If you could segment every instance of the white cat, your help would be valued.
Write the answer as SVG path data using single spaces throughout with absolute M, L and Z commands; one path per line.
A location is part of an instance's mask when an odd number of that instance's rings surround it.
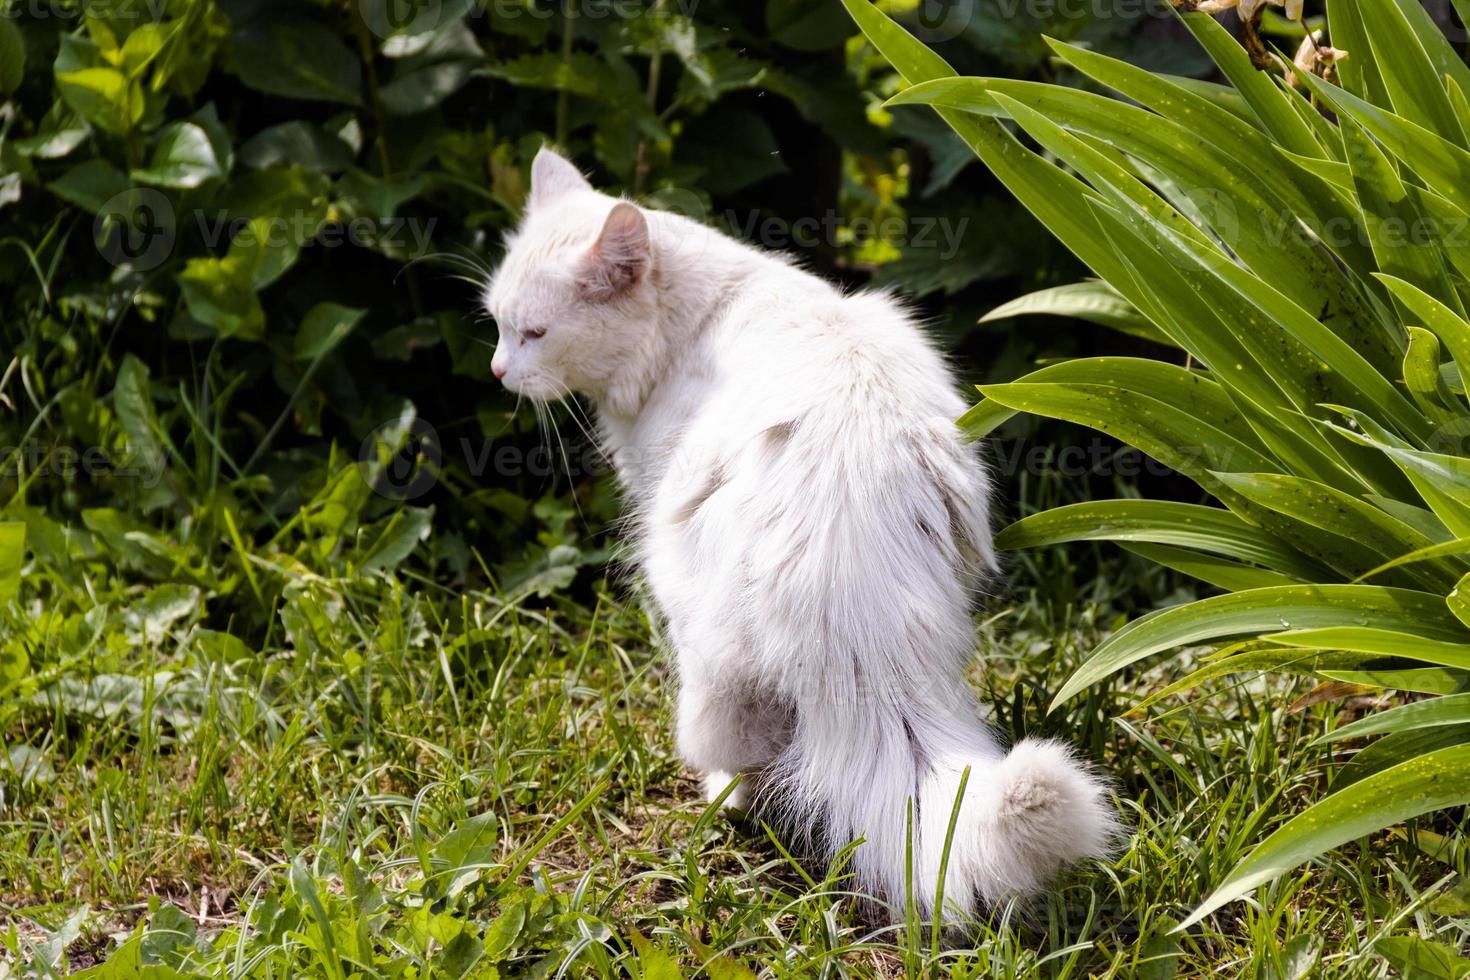
M 976 646 L 969 605 L 981 577 L 996 568 L 987 520 L 988 479 L 976 452 L 965 445 L 953 421 L 966 408 L 942 359 L 896 300 L 882 293 L 845 294 L 784 258 L 740 243 L 690 220 L 602 195 L 567 161 L 547 148 L 535 158 L 528 210 L 486 292 L 485 305 L 500 329 L 492 370 L 513 391 L 540 401 L 581 394 L 595 403 L 600 437 L 627 489 L 637 556 L 676 655 L 679 681 L 677 743 L 713 798 L 743 773 L 731 802 L 773 818 L 828 858 L 861 837 L 852 864 L 857 886 L 900 916 L 909 899 L 931 915 L 944 843 L 964 770 L 970 773 L 946 872 L 944 916 L 952 919 L 1042 886 L 1063 864 L 1106 852 L 1117 825 L 1103 785 L 1059 743 L 1026 739 L 1008 752 L 978 717 L 965 672 Z M 913 875 L 905 875 L 911 812 Z

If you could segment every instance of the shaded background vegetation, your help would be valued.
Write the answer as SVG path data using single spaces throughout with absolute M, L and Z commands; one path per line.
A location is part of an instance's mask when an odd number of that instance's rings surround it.
M 494 328 L 478 317 L 474 285 L 524 201 L 529 160 L 544 140 L 559 143 L 606 188 L 700 216 L 760 244 L 796 249 L 814 269 L 850 284 L 888 284 L 920 299 L 962 358 L 967 379 L 1013 374 L 1037 353 L 1087 350 L 1091 341 L 1054 323 L 1020 332 L 1008 322 L 975 326 L 979 314 L 1028 287 L 1074 280 L 1080 271 L 989 178 L 939 120 L 877 109 L 897 77 L 858 37 L 836 1 L 744 4 L 671 0 L 571 3 L 373 0 L 327 3 L 180 0 L 20 1 L 0 24 L 5 102 L 0 143 L 0 299 L 9 371 L 0 443 L 21 449 L 4 474 L 11 509 L 30 521 L 32 547 L 43 547 L 64 529 L 106 535 L 88 509 L 111 508 L 160 529 L 188 520 L 199 540 L 224 543 L 226 515 L 245 542 L 273 535 L 329 481 L 332 445 L 353 456 L 379 425 L 425 419 L 437 434 L 445 472 L 414 505 L 436 505 L 441 528 L 431 560 L 457 580 L 469 573 L 472 546 L 503 576 L 524 577 L 557 544 L 576 544 L 614 513 L 580 448 L 498 466 L 485 448 L 544 445 L 529 411 L 518 415 L 487 373 Z M 1189 74 L 1206 64 L 1158 10 L 1129 0 L 1058 3 L 963 2 L 894 8 L 966 72 L 1055 77 L 1039 34 L 1077 39 L 1153 66 Z M 387 513 L 396 500 L 364 500 L 367 519 Z

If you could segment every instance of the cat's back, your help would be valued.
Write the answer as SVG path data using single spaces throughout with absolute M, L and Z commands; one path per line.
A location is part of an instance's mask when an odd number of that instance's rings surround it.
M 763 421 L 774 413 L 817 423 L 825 415 L 832 421 L 863 417 L 876 438 L 893 428 L 939 417 L 951 422 L 966 409 L 949 368 L 916 319 L 895 299 L 882 291 L 845 294 L 818 278 L 793 269 L 791 274 L 735 304 L 723 323 L 711 355 L 718 367 L 719 397 L 727 409 L 743 408 L 738 415 Z
M 785 623 L 783 635 L 800 636 L 812 617 L 836 601 L 855 630 L 887 635 L 915 616 L 964 634 L 972 577 L 993 564 L 987 514 L 988 482 L 976 448 L 966 444 L 954 421 L 966 408 L 949 369 L 915 320 L 893 298 L 881 293 L 843 294 L 829 286 L 793 277 L 733 304 L 687 378 L 698 387 L 698 405 L 647 514 L 646 565 L 664 608 L 694 608 L 713 592 L 732 597 L 731 617 Z M 894 582 L 902 582 L 906 599 L 894 599 Z

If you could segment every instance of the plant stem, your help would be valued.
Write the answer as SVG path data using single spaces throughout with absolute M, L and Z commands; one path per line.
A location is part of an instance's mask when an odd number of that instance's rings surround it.
M 570 93 L 565 87 L 558 91 L 555 118 L 555 139 L 557 146 L 565 149 L 569 125 L 569 105 Z M 573 4 L 575 0 L 563 0 L 564 22 L 560 53 L 563 66 L 569 66 L 573 48 L 575 12 Z
M 646 103 L 651 111 L 656 111 L 656 101 L 661 78 L 661 70 L 664 51 L 660 43 L 656 40 L 650 62 L 646 93 Z M 640 137 L 636 157 L 634 179 L 634 195 L 642 194 L 649 168 L 647 157 L 647 137 Z M 666 0 L 655 0 L 651 14 L 656 18 L 662 15 Z

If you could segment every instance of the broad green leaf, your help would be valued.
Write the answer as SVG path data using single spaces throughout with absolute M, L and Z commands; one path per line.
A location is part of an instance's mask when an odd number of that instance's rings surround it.
M 21 582 L 21 570 L 24 563 L 25 552 L 26 526 L 25 522 L 0 522 L 0 603 L 7 603 L 18 595 Z
M 1357 0 L 1342 0 L 1340 2 L 1357 3 L 1372 53 L 1395 112 L 1399 115 L 1435 132 L 1445 139 L 1465 146 L 1465 137 L 1446 95 L 1442 67 L 1436 68 L 1405 15 L 1405 10 L 1396 0 L 1362 3 Z M 1451 54 L 1462 75 L 1465 71 L 1463 62 Z M 1432 34 L 1443 44 L 1443 34 L 1435 27 Z
M 1025 518 L 1003 529 L 995 538 L 996 547 L 1006 551 L 1088 540 L 1148 542 L 1196 549 L 1263 566 L 1311 582 L 1330 572 L 1283 544 L 1278 537 L 1261 531 L 1223 508 L 1164 501 L 1119 499 L 1066 505 Z
M 63 158 L 71 153 L 84 142 L 91 131 L 86 123 L 62 101 L 54 103 L 40 121 L 33 135 L 22 139 L 8 138 L 7 142 L 24 156 L 46 160 Z
M 844 6 L 867 38 L 893 67 L 911 84 L 937 77 L 953 76 L 955 72 L 941 57 L 911 35 L 868 0 L 842 0 Z
M 668 952 L 650 941 L 635 928 L 629 934 L 637 959 L 638 974 L 642 980 L 685 980 L 677 959 Z
M 130 459 L 147 461 L 150 465 L 161 466 L 165 459 L 162 427 L 155 408 L 150 389 L 150 372 L 147 366 L 130 352 L 124 358 L 118 370 L 113 397 L 113 408 L 129 441 L 128 454 Z
M 239 336 L 244 339 L 258 339 L 263 335 L 265 323 L 264 313 L 256 294 L 255 278 L 263 252 L 233 246 L 223 259 L 210 257 L 191 259 L 179 276 L 182 294 L 191 315 L 200 322 L 214 328 L 223 337 Z
M 1163 361 L 1128 357 L 1095 357 L 1074 359 L 1041 368 L 1010 383 L 1018 385 L 1036 384 L 1093 385 L 1146 394 L 1176 411 L 1249 444 L 1254 449 L 1265 451 L 1242 420 L 1241 414 L 1219 384 L 1205 374 Z
M 1391 153 L 1421 176 L 1430 188 L 1463 210 L 1470 209 L 1470 153 L 1421 126 L 1369 103 L 1334 85 L 1308 73 L 1298 74 L 1315 94 L 1327 101 L 1340 113 L 1350 116 L 1377 139 Z
M 502 905 L 501 913 L 486 928 L 484 938 L 485 953 L 492 962 L 498 961 L 513 950 L 517 940 L 525 925 L 528 916 L 527 901 L 517 899 Z
M 1457 292 L 1460 298 L 1460 305 L 1470 307 L 1470 299 L 1463 284 L 1470 276 L 1470 248 L 1466 248 L 1465 229 L 1470 226 L 1470 217 L 1462 207 L 1416 182 L 1404 185 L 1416 208 L 1426 216 L 1426 227 L 1411 232 L 1423 232 L 1422 237 L 1437 239 L 1441 255 L 1448 263 L 1450 270 L 1460 279 L 1460 288 Z
M 0 15 L 0 96 L 8 96 L 19 88 L 24 78 L 26 57 L 26 51 L 24 39 L 13 17 L 6 15 Z
M 384 524 L 382 531 L 358 566 L 359 573 L 364 575 L 396 569 L 431 532 L 434 508 L 409 507 L 392 515 Z
M 130 79 L 138 79 L 164 51 L 169 42 L 182 26 L 182 20 L 169 24 L 151 21 L 139 24 L 129 31 L 117 55 L 117 62 Z M 156 79 L 153 85 L 159 85 Z
M 1333 186 L 1350 192 L 1354 190 L 1353 178 L 1351 168 L 1347 163 L 1338 160 L 1308 157 L 1285 150 L 1277 145 L 1276 150 L 1287 160 L 1296 166 L 1314 173 Z
M 1333 848 L 1420 815 L 1470 802 L 1470 745 L 1456 745 L 1429 753 L 1368 777 L 1322 800 L 1290 820 L 1251 852 L 1179 927 L 1188 928 L 1222 906 L 1241 897 L 1304 862 Z
M 1437 463 L 1430 455 L 1365 438 L 1363 444 L 1377 447 L 1398 465 L 1431 510 L 1453 535 L 1470 538 L 1470 483 L 1464 483 L 1449 464 Z M 1344 429 L 1338 428 L 1346 437 L 1353 438 L 1356 434 Z
M 343 42 L 339 34 L 314 20 L 302 17 L 273 16 L 259 18 L 234 33 L 235 60 L 242 81 L 248 86 L 266 94 L 304 100 L 333 102 L 354 105 L 361 104 L 362 68 L 357 56 Z
M 1344 119 L 1341 124 L 1345 148 L 1364 222 L 1380 272 L 1409 281 L 1451 305 L 1458 306 L 1458 300 L 1449 279 L 1440 254 L 1442 240 L 1425 232 L 1429 226 L 1389 160 L 1367 134 L 1350 119 Z
M 425 181 L 420 177 L 384 179 L 353 167 L 338 180 L 335 189 L 341 203 L 378 221 L 383 221 L 394 216 L 402 205 L 420 195 L 426 189 Z
M 1272 408 L 1291 402 L 1294 393 L 1299 410 L 1312 403 L 1302 396 L 1302 389 L 1277 378 L 1293 378 L 1305 384 L 1319 376 L 1300 345 L 1289 342 L 1275 346 L 1268 365 L 1254 317 L 1236 317 L 1223 305 L 1231 298 L 1210 273 L 1192 276 L 1169 261 L 1159 261 L 1158 249 L 1128 226 L 1118 212 L 1090 200 L 1084 202 L 1114 250 L 1115 260 L 1122 264 L 1122 279 L 1112 281 L 1185 349 L 1214 371 L 1233 396 Z M 1209 288 L 1211 295 L 1206 296 L 1200 287 Z
M 432 3 L 402 3 L 397 0 L 361 0 L 358 9 L 365 24 L 376 37 L 383 38 L 383 53 L 390 58 L 406 57 L 420 52 L 430 44 L 435 36 L 453 26 L 471 9 L 474 0 L 436 0 Z
M 971 442 L 981 440 L 1019 413 L 990 399 L 982 398 L 959 418 L 956 423 L 966 438 Z
M 1289 181 L 1309 206 L 1303 214 L 1325 216 L 1348 213 L 1348 201 L 1311 171 L 1276 166 L 1277 147 L 1267 135 L 1201 97 L 1150 72 L 1085 48 L 1048 40 L 1054 51 L 1072 66 L 1211 143 L 1216 153 L 1226 156 L 1236 167 L 1249 172 L 1276 174 L 1278 180 Z M 1356 242 L 1343 243 L 1348 256 L 1355 254 Z M 1211 152 L 1209 147 L 1201 147 L 1200 156 Z M 1262 74 L 1251 69 L 1253 76 Z
M 1356 753 L 1334 773 L 1330 785 L 1330 792 L 1336 792 L 1369 776 L 1379 773 L 1436 750 L 1470 742 L 1470 725 L 1447 725 L 1387 733 Z M 1447 689 L 1451 695 L 1464 692 L 1470 677 L 1462 672 L 1455 672 L 1456 683 L 1446 687 L 1444 678 L 1418 687 L 1397 683 L 1377 685 L 1391 690 L 1443 695 Z
M 986 164 L 1026 208 L 1034 214 L 1098 276 L 1116 285 L 1127 280 L 1126 271 L 1085 209 L 1086 187 L 1025 148 L 997 122 L 941 107 L 937 113 Z M 954 71 L 947 63 L 866 0 L 842 0 L 866 36 L 911 85 L 931 79 L 954 76 Z M 1125 292 L 1131 302 L 1135 296 Z
M 1306 649 L 1344 651 L 1390 657 L 1399 657 L 1457 669 L 1470 669 L 1470 635 L 1461 641 L 1448 641 L 1406 630 L 1390 630 L 1370 620 L 1365 623 L 1288 630 L 1263 636 L 1269 642 Z
M 1453 535 L 1440 519 L 1429 508 L 1376 494 L 1363 494 L 1363 499 L 1419 531 L 1424 537 L 1438 545 L 1453 540 Z M 1439 557 L 1438 553 L 1411 552 L 1412 560 Z M 1407 563 L 1403 559 L 1408 556 L 1400 556 L 1392 567 Z M 1455 554 L 1451 551 L 1442 554 Z
M 1179 15 L 1185 25 L 1208 52 L 1235 89 L 1260 119 L 1266 130 L 1287 150 L 1307 156 L 1324 156 L 1323 149 L 1317 142 L 1310 127 L 1306 125 L 1290 106 L 1270 75 L 1255 68 L 1239 42 L 1209 14 L 1192 12 Z
M 1327 5 L 1328 30 L 1333 46 L 1351 52 L 1373 51 L 1362 20 L 1360 5 L 1354 0 L 1339 0 Z M 1350 92 L 1377 105 L 1385 106 L 1391 103 L 1375 58 L 1354 58 L 1350 56 L 1338 64 L 1338 72 L 1343 85 Z
M 710 980 L 756 980 L 757 974 L 748 967 L 726 956 L 718 956 L 705 962 L 704 969 Z
M 1445 382 L 1441 370 L 1440 347 L 1436 334 L 1419 327 L 1409 327 L 1410 344 L 1404 356 L 1403 370 L 1405 386 L 1415 401 L 1427 416 L 1442 426 L 1454 425 L 1463 415 L 1457 408 L 1457 401 Z
M 567 58 L 551 52 L 524 55 L 509 61 L 492 63 L 479 69 L 480 73 L 503 79 L 517 87 L 543 88 L 571 93 L 591 99 L 617 100 L 619 96 L 634 96 L 634 105 L 642 102 L 637 87 L 637 77 L 624 65 L 610 64 L 588 53 L 577 51 Z
M 269 127 L 252 136 L 240 149 L 239 158 L 244 165 L 256 169 L 297 165 L 314 172 L 335 173 L 348 169 L 352 162 L 352 151 L 341 139 L 306 121 L 296 120 Z
M 461 20 L 448 23 L 430 35 L 427 44 L 413 44 L 414 51 L 395 63 L 391 80 L 381 87 L 379 95 L 386 111 L 398 115 L 409 115 L 432 110 L 464 86 L 483 62 L 485 55 L 469 26 Z
M 1379 667 L 1356 670 L 1335 670 L 1323 669 L 1318 672 L 1325 678 L 1357 686 L 1382 688 L 1393 691 L 1440 696 L 1463 692 L 1470 688 L 1470 673 L 1456 669 L 1435 667 L 1409 668 Z
M 1438 452 L 1428 452 L 1408 448 L 1400 442 L 1389 441 L 1381 430 L 1376 431 L 1364 425 L 1364 416 L 1358 415 L 1352 419 L 1365 429 L 1361 433 L 1338 426 L 1332 427 L 1346 437 L 1375 447 L 1396 462 L 1425 496 L 1425 500 L 1442 518 L 1446 517 L 1429 492 L 1443 495 L 1470 513 L 1470 459 Z M 1459 536 L 1470 536 L 1470 530 L 1461 530 L 1461 521 L 1451 514 L 1446 520 L 1447 526 Z M 1463 434 L 1451 431 L 1435 434 L 1441 436 L 1459 436 L 1463 439 Z M 1445 448 L 1460 448 L 1452 443 Z
M 1470 554 L 1470 538 L 1459 538 L 1442 542 L 1402 555 L 1363 575 L 1362 579 L 1370 578 L 1385 570 L 1414 562 L 1435 558 Z
M 1470 960 L 1460 956 L 1454 948 L 1445 944 L 1424 939 L 1418 936 L 1394 936 L 1380 939 L 1373 945 L 1373 950 L 1387 960 L 1401 976 L 1415 980 L 1458 980 L 1470 973 Z
M 329 302 L 318 304 L 311 309 L 301 323 L 294 341 L 293 356 L 299 361 L 312 361 L 325 356 L 341 342 L 365 316 L 367 311 Z
M 495 813 L 486 811 L 460 822 L 434 846 L 432 855 L 436 863 L 442 866 L 442 872 L 448 879 L 442 893 L 452 898 L 477 877 L 492 862 L 498 837 L 499 821 Z
M 1268 473 L 1214 473 L 1215 478 L 1254 503 L 1329 533 L 1345 537 L 1375 551 L 1386 560 L 1433 544 L 1413 528 L 1367 503 L 1331 486 L 1291 475 Z M 1431 587 L 1450 584 L 1454 573 L 1441 563 L 1431 566 L 1418 566 L 1423 573 L 1415 577 Z
M 1328 159 L 1341 161 L 1344 157 L 1341 135 L 1337 128 L 1310 99 L 1308 94 L 1303 92 L 1294 86 L 1280 84 L 1276 87 L 1285 97 L 1290 106 L 1312 131 L 1318 143 L 1323 147 Z M 1280 78 L 1272 74 L 1272 81 L 1281 82 Z
M 1102 149 L 1105 144 L 1084 142 L 1001 92 L 991 96 L 1044 146 L 1087 178 L 1095 188 L 1118 200 L 1120 208 L 1140 208 L 1164 222 L 1170 222 L 1190 244 L 1220 262 L 1229 261 L 1216 245 L 1176 212 L 1174 208 Z M 1166 298 L 1178 298 L 1180 292 L 1160 289 L 1157 284 L 1136 274 L 1136 262 L 1104 222 L 1099 229 L 1104 240 L 1111 238 L 1115 253 L 1114 262 L 1122 261 L 1124 275 L 1114 274 L 1109 285 L 1125 292 L 1128 299 L 1173 343 L 1183 347 L 1206 364 L 1237 364 L 1251 359 L 1227 330 L 1210 330 L 1209 316 L 1189 316 L 1168 303 Z M 1275 400 L 1277 396 L 1262 379 L 1263 388 L 1255 391 L 1257 396 Z
M 359 464 L 351 463 L 341 468 L 305 507 L 304 522 L 319 534 L 318 549 L 323 554 L 331 553 L 341 538 L 355 533 L 363 509 L 370 497 L 371 489 Z
M 1067 681 L 1052 702 L 1053 710 L 1094 683 L 1144 658 L 1186 646 L 1284 630 L 1357 625 L 1370 620 L 1384 629 L 1412 632 L 1452 642 L 1470 642 L 1470 634 L 1450 614 L 1439 595 L 1418 591 L 1362 585 L 1326 584 L 1263 588 L 1206 599 L 1165 610 L 1130 623 L 1104 641 Z
M 1165 402 L 1134 391 L 1097 384 L 1053 383 L 1015 383 L 979 386 L 983 395 L 1009 408 L 1060 419 L 1095 428 L 1120 439 L 1174 469 L 1209 483 L 1211 472 L 1221 470 L 1270 471 L 1274 464 L 1248 445 L 1198 419 L 1180 414 Z
M 131 176 L 137 182 L 179 189 L 195 188 L 208 180 L 224 177 L 225 173 L 223 162 L 217 157 L 214 145 L 202 126 L 192 122 L 176 122 L 166 127 L 160 134 L 148 167 L 132 171 Z
M 1167 545 L 1124 542 L 1121 547 L 1150 561 L 1190 576 L 1226 591 L 1240 591 L 1257 588 L 1296 584 L 1301 580 L 1272 571 L 1228 559 Z
M 1118 218 L 1129 221 L 1146 236 L 1149 247 L 1163 254 L 1173 269 L 1191 271 L 1225 324 L 1251 349 L 1257 362 L 1272 372 L 1280 388 L 1298 410 L 1308 414 L 1324 401 L 1365 404 L 1412 435 L 1424 437 L 1430 424 L 1406 397 L 1353 346 L 1320 322 L 1326 313 L 1313 314 L 1287 295 L 1231 262 L 1214 262 L 1188 248 L 1167 225 L 1153 221 L 1148 215 L 1120 213 Z M 1264 408 L 1273 403 L 1255 399 Z M 1342 399 L 1334 398 L 1332 391 L 1344 395 Z
M 1261 130 L 1263 126 L 1260 119 L 1233 86 L 1187 76 L 1156 72 L 1157 76 L 1176 86 L 1184 89 L 1231 113 L 1248 124 Z
M 142 960 L 143 931 L 141 925 L 101 962 L 69 974 L 75 980 L 155 980 L 150 971 L 159 971 L 159 966 L 145 967 Z M 173 980 L 166 976 L 156 980 Z M 81 911 L 84 915 L 88 910 L 84 907 Z
M 1172 345 L 1172 341 L 1106 282 L 1092 280 L 1047 289 L 1025 295 L 996 307 L 981 317 L 980 322 L 990 322 L 1008 317 L 1028 315 L 1049 315 L 1075 318 L 1105 326 L 1123 333 L 1164 344 Z
M 1460 84 L 1452 77 L 1446 77 L 1447 92 L 1451 105 L 1458 119 L 1461 129 L 1470 134 L 1470 102 Z M 1459 61 L 1458 57 L 1454 60 Z
M 55 76 L 58 91 L 66 102 L 83 118 L 109 133 L 120 136 L 129 133 L 142 119 L 147 104 L 140 85 L 131 82 L 118 70 L 107 67 L 90 67 L 69 71 L 58 71 Z
M 1470 392 L 1470 322 L 1436 298 L 1413 284 L 1389 275 L 1376 276 L 1422 325 L 1433 332 L 1448 349 L 1455 362 L 1463 387 Z
M 1324 652 L 1312 650 L 1277 648 L 1253 649 L 1212 660 L 1179 679 L 1152 693 L 1133 706 L 1131 713 L 1143 712 L 1174 696 L 1199 687 L 1215 678 L 1246 673 L 1260 675 L 1268 673 L 1283 673 L 1303 675 L 1313 675 L 1331 668 L 1347 670 L 1360 666 L 1363 659 L 1361 655 L 1339 652 Z
M 60 177 L 48 184 L 48 189 L 62 199 L 95 214 L 103 211 L 111 200 L 131 190 L 133 186 L 126 174 L 104 159 L 91 159 L 70 168 Z
M 1449 608 L 1461 622 L 1470 625 L 1470 572 L 1461 578 L 1449 592 L 1446 597 L 1446 603 Z
M 1309 200 L 1291 183 L 1242 181 L 1233 158 L 1223 153 L 1200 152 L 1199 138 L 1188 128 L 1142 108 L 1099 95 L 1035 82 L 990 78 L 944 78 L 916 85 L 897 94 L 886 105 L 925 104 L 987 116 L 1005 112 L 993 97 L 997 92 L 1024 104 L 1056 125 L 1122 147 L 1184 188 L 1209 225 L 1265 283 L 1296 297 L 1306 306 L 1322 310 L 1329 323 L 1343 316 L 1355 322 L 1362 306 L 1340 266 L 1321 244 L 1298 233 L 1295 215 L 1310 216 L 1320 227 L 1341 229 L 1330 244 L 1349 251 L 1359 249 L 1358 214 L 1343 207 L 1323 183 L 1321 200 Z M 1349 265 L 1367 267 L 1368 260 L 1352 258 Z M 1279 158 L 1272 154 L 1268 166 L 1276 166 Z M 1119 286 L 1111 276 L 1102 277 Z
M 1340 727 L 1317 739 L 1314 744 L 1415 729 L 1455 724 L 1470 724 L 1470 694 L 1458 694 L 1403 705 L 1370 714 L 1356 721 Z
M 1432 65 L 1434 74 L 1454 87 L 1470 90 L 1470 69 L 1460 54 L 1451 43 L 1445 32 L 1419 0 L 1395 0 L 1399 11 L 1407 24 L 1423 47 Z
M 1380 454 L 1344 440 L 1333 440 L 1308 416 L 1284 407 L 1266 409 L 1247 398 L 1236 398 L 1243 416 L 1270 453 L 1283 463 L 1286 470 L 1306 478 L 1359 492 L 1379 490 L 1390 492 L 1402 490 L 1400 473 Z M 1345 456 L 1355 454 L 1350 462 Z

